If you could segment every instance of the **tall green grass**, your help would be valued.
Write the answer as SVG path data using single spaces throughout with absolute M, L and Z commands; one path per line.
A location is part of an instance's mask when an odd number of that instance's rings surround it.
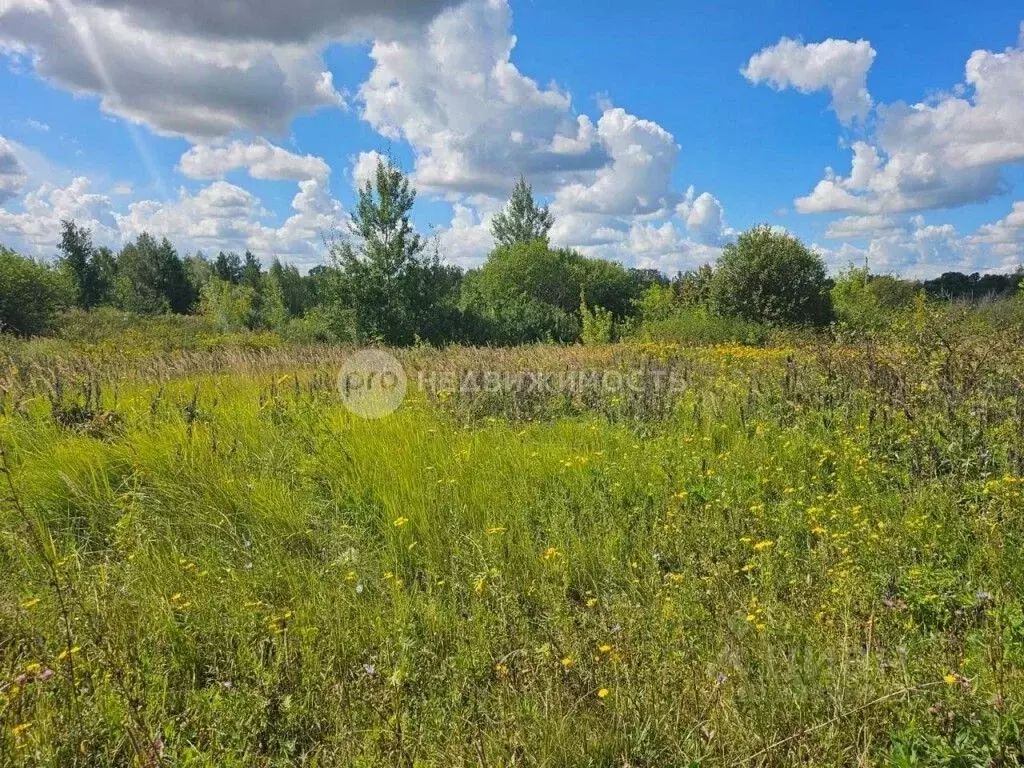
M 1013 396 L 1019 363 L 1006 356 L 967 387 L 975 347 L 963 346 L 946 368 L 898 350 L 716 348 L 692 351 L 650 346 L 406 353 L 406 364 L 464 369 L 490 365 L 564 368 L 666 361 L 686 371 L 688 386 L 666 410 L 627 409 L 610 394 L 594 408 L 539 409 L 520 420 L 500 408 L 415 391 L 396 414 L 371 422 L 350 415 L 332 392 L 331 367 L 270 358 L 164 372 L 117 368 L 85 413 L 71 410 L 72 385 L 58 406 L 44 377 L 8 377 L 0 433 L 12 485 L 2 508 L 0 618 L 0 762 L 13 765 L 853 765 L 1004 765 L 1019 759 L 1024 622 L 1019 421 Z

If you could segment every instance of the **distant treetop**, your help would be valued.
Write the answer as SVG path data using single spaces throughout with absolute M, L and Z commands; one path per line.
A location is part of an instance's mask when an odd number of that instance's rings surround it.
M 491 225 L 491 231 L 494 238 L 496 247 L 507 247 L 515 244 L 541 240 L 546 244 L 548 239 L 548 234 L 554 222 L 553 218 L 547 206 L 538 207 L 534 200 L 531 187 L 521 175 L 514 187 L 509 201 L 501 212 L 494 216 Z

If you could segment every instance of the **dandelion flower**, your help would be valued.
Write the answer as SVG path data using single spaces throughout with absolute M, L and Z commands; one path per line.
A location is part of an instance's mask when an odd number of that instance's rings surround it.
M 609 690 L 606 688 L 602 688 L 597 692 L 597 696 L 602 699 L 606 698 L 609 694 Z
M 574 660 L 570 657 L 565 657 L 560 662 L 563 668 L 567 669 L 571 668 L 574 664 Z

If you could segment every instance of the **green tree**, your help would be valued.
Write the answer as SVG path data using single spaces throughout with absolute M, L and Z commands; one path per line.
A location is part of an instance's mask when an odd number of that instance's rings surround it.
M 228 253 L 220 252 L 214 262 L 214 272 L 217 278 L 233 284 L 237 284 L 241 281 L 242 271 L 242 264 L 241 260 L 237 254 L 233 252 Z
M 113 293 L 117 272 L 117 257 L 110 248 L 103 246 L 94 251 L 92 262 L 96 288 L 96 304 L 110 304 L 113 300 Z
M 511 197 L 504 209 L 493 217 L 491 224 L 491 231 L 497 248 L 512 246 L 518 243 L 527 243 L 534 240 L 540 240 L 547 244 L 549 232 L 553 224 L 553 218 L 547 206 L 538 207 L 534 200 L 531 186 L 526 183 L 525 177 L 520 176 L 513 189 Z
M 586 296 L 588 307 L 606 310 L 618 321 L 633 313 L 635 300 L 641 295 L 644 283 L 640 281 L 628 270 L 617 262 L 601 259 L 587 258 L 575 251 L 561 248 L 559 252 L 566 265 L 572 280 Z
M 100 290 L 94 257 L 94 249 L 90 231 L 78 225 L 72 220 L 62 220 L 58 262 L 59 266 L 69 277 L 74 288 L 74 302 L 76 306 L 87 310 L 99 304 Z
M 52 329 L 60 312 L 72 302 L 77 288 L 71 281 L 68 275 L 23 257 L 0 245 L 0 331 L 26 336 L 43 334 Z
M 255 325 L 256 317 L 253 305 L 253 290 L 247 286 L 237 285 L 215 276 L 202 287 L 200 302 L 200 312 L 211 321 L 218 330 L 225 332 L 231 332 L 250 329 Z
M 718 313 L 753 321 L 774 324 L 823 324 L 831 321 L 832 311 L 825 268 L 820 256 L 806 247 L 797 238 L 762 225 L 741 234 L 736 242 L 727 245 L 718 261 L 711 287 L 711 304 Z
M 302 276 L 294 265 L 284 265 L 275 257 L 266 275 L 280 287 L 286 309 L 290 317 L 301 317 L 312 304 L 312 294 L 308 280 Z
M 635 312 L 635 303 L 648 281 L 642 280 L 618 263 L 585 257 L 571 249 L 550 249 L 541 238 L 494 249 L 483 267 L 466 275 L 462 295 L 462 307 L 468 318 L 475 320 L 473 341 L 512 344 L 543 340 L 571 341 L 578 338 L 585 320 L 579 297 L 585 296 L 588 316 L 621 321 Z
M 678 295 L 672 285 L 653 284 L 646 289 L 636 301 L 635 306 L 641 321 L 645 323 L 664 321 L 673 315 L 681 306 Z
M 183 259 L 186 275 L 194 293 L 197 297 L 201 297 L 202 291 L 205 285 L 216 276 L 214 264 L 203 255 L 202 251 L 198 251 L 194 254 L 188 255 Z
M 583 319 L 580 302 L 581 294 L 585 296 L 588 310 L 593 315 L 600 309 L 618 321 L 633 313 L 642 282 L 618 263 L 598 259 L 589 259 L 570 249 L 550 249 L 543 240 L 536 239 L 494 249 L 482 267 L 466 276 L 462 301 L 465 310 L 486 322 L 488 332 L 495 334 L 494 338 L 483 340 L 512 344 L 547 339 L 571 341 L 578 337 Z
M 149 233 L 141 233 L 135 242 L 125 246 L 117 257 L 117 277 L 114 291 L 117 303 L 123 309 L 141 314 L 153 314 L 170 311 L 177 313 L 186 313 L 192 308 L 196 298 L 195 290 L 188 278 L 184 264 L 166 237 L 159 244 Z
M 708 264 L 704 264 L 697 269 L 679 273 L 673 284 L 674 289 L 680 303 L 685 306 L 691 307 L 706 306 L 710 305 L 712 285 L 714 277 L 714 269 Z
M 438 260 L 424 254 L 426 244 L 412 226 L 409 217 L 417 196 L 407 177 L 390 161 L 380 160 L 373 178 L 359 191 L 359 198 L 352 219 L 353 236 L 332 246 L 331 257 L 336 273 L 323 280 L 318 276 L 318 285 L 338 311 L 354 313 L 359 337 L 364 340 L 376 340 L 398 345 L 411 343 L 418 337 L 424 337 L 431 330 L 424 325 L 425 309 L 438 302 L 436 281 L 448 282 Z
M 263 273 L 261 263 L 256 256 L 247 250 L 244 256 L 244 260 L 239 275 L 239 282 L 242 284 L 254 289 L 259 289 L 261 282 Z

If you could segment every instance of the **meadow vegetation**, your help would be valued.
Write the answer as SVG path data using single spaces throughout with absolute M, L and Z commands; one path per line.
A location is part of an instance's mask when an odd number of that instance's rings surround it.
M 466 274 L 445 264 L 408 225 L 414 193 L 395 168 L 383 165 L 359 198 L 353 238 L 335 245 L 332 262 L 305 275 L 276 261 L 266 272 L 254 257 L 179 258 L 170 244 L 144 236 L 114 256 L 68 222 L 56 268 L 0 253 L 0 402 L 0 766 L 443 766 L 1012 765 L 1024 762 L 1024 306 L 1015 293 L 1020 276 L 946 276 L 920 283 L 852 268 L 832 279 L 800 241 L 762 227 L 743 234 L 715 264 L 670 279 L 547 245 L 550 218 L 521 183 L 495 229 L 498 246 L 483 266 Z M 370 422 L 353 415 L 338 397 L 337 370 L 359 344 L 387 344 L 409 376 L 410 392 L 397 412 Z
M 1023 556 L 1024 418 L 1020 325 L 1005 320 L 998 334 L 976 310 L 921 305 L 908 319 L 902 344 L 857 340 L 687 347 L 665 342 L 488 349 L 419 347 L 396 351 L 415 386 L 399 411 L 378 421 L 361 421 L 339 403 L 334 376 L 347 348 L 231 343 L 118 357 L 94 342 L 6 341 L 0 400 L 5 490 L 0 556 L 6 577 L 0 607 L 0 760 L 19 765 L 1009 765 L 1022 759 L 1024 644 Z M 571 392 L 522 389 L 494 392 L 463 385 L 482 371 L 643 371 L 642 386 L 611 392 L 598 385 Z M 671 373 L 683 387 L 659 389 L 655 372 Z

